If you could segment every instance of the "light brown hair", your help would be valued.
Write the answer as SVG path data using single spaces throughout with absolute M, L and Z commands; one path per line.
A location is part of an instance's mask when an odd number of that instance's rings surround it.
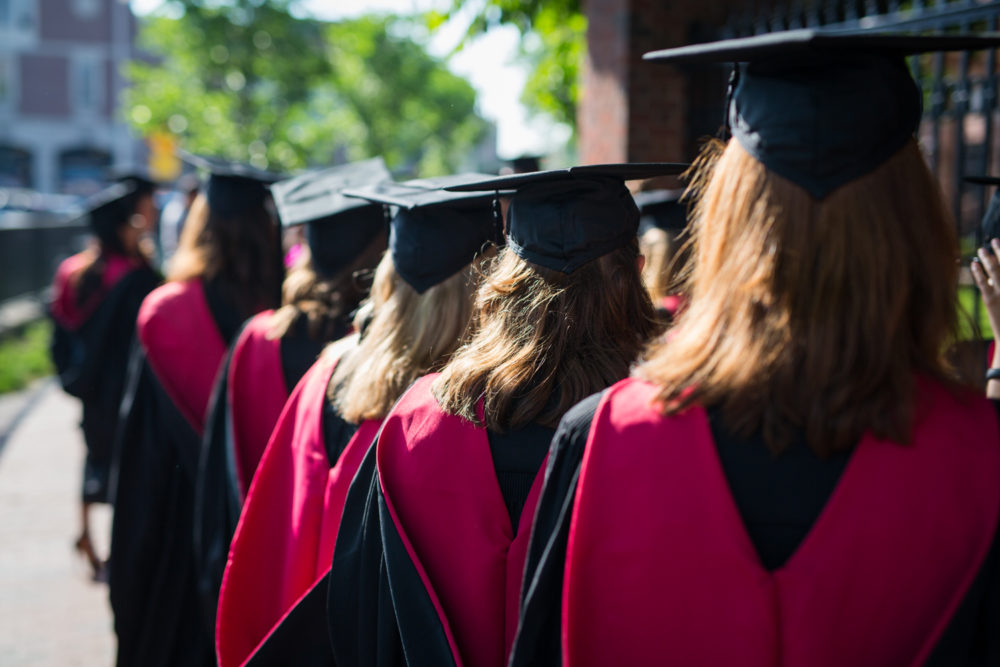
M 798 186 L 766 169 L 736 142 L 708 147 L 694 167 L 694 262 L 686 290 L 690 300 L 668 340 L 653 346 L 637 374 L 661 386 L 659 398 L 667 415 L 694 403 L 720 406 L 726 426 L 745 437 L 759 429 L 770 449 L 778 453 L 801 431 L 810 447 L 820 455 L 847 450 L 866 432 L 903 444 L 910 439 L 916 373 L 947 381 L 951 373 L 943 352 L 955 330 L 958 251 L 953 222 L 915 142 L 911 141 L 873 172 L 851 182 L 817 202 Z
M 177 251 L 170 261 L 167 279 L 171 281 L 202 279 L 214 282 L 227 301 L 235 306 L 244 319 L 265 308 L 278 306 L 281 276 L 279 263 L 280 247 L 280 236 L 270 213 L 263 207 L 253 209 L 244 216 L 234 217 L 222 216 L 211 210 L 204 195 L 199 194 L 191 206 L 184 225 Z
M 642 273 L 643 281 L 654 303 L 675 292 L 688 257 L 687 235 L 654 227 L 650 227 L 639 238 L 640 253 L 646 258 Z
M 480 288 L 476 303 L 476 333 L 448 364 L 433 387 L 443 410 L 480 424 L 475 408 L 480 398 L 484 399 L 485 427 L 499 433 L 535 422 L 552 427 L 573 404 L 625 377 L 646 341 L 660 330 L 649 297 L 642 285 L 637 264 L 638 242 L 633 240 L 629 245 L 592 260 L 569 275 L 527 262 L 508 249 L 504 249 Z
M 386 231 L 379 233 L 356 259 L 334 276 L 324 277 L 315 271 L 308 246 L 304 247 L 301 256 L 285 278 L 282 287 L 282 307 L 275 312 L 271 319 L 267 338 L 272 340 L 282 338 L 294 329 L 294 325 L 304 318 L 308 335 L 314 341 L 332 341 L 342 328 L 343 318 L 358 307 L 367 290 L 357 278 L 359 273 L 367 272 L 375 266 L 386 245 Z
M 398 398 L 417 378 L 441 368 L 464 339 L 471 317 L 480 259 L 444 281 L 419 294 L 398 275 L 390 253 L 386 253 L 376 270 L 371 296 L 374 315 L 357 348 L 339 362 L 330 383 L 330 397 L 340 415 L 348 422 L 357 423 L 367 419 L 380 419 L 386 416 Z

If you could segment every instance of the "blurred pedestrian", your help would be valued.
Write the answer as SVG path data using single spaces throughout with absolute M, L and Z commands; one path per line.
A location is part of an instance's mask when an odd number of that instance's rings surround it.
M 282 308 L 260 312 L 245 322 L 217 376 L 203 441 L 197 479 L 194 522 L 198 577 L 204 612 L 214 628 L 220 585 L 236 523 L 261 456 L 288 396 L 328 342 L 340 339 L 349 333 L 354 312 L 366 295 L 372 272 L 386 247 L 387 227 L 382 207 L 342 195 L 343 188 L 388 180 L 391 176 L 380 158 L 310 173 L 270 186 L 283 227 L 306 226 L 307 247 L 284 281 Z
M 118 423 L 118 410 L 124 390 L 129 350 L 134 336 L 136 316 L 143 299 L 160 281 L 141 248 L 141 239 L 149 232 L 155 213 L 152 182 L 117 183 L 99 193 L 85 203 L 87 221 L 95 239 L 92 247 L 63 261 L 58 268 L 53 284 L 53 297 L 49 310 L 54 325 L 51 352 L 63 388 L 70 394 L 81 399 L 83 409 L 81 425 L 87 450 L 84 466 L 81 514 L 81 532 L 74 545 L 87 559 L 95 579 L 104 579 L 104 563 L 93 547 L 89 523 L 89 510 L 92 504 L 109 502 L 108 485 L 114 437 Z
M 140 308 L 137 321 L 138 340 L 132 359 L 113 471 L 114 505 L 109 580 L 118 644 L 118 665 L 213 665 L 210 619 L 204 618 L 197 594 L 192 537 L 194 486 L 210 395 L 219 367 L 242 322 L 260 310 L 277 305 L 282 276 L 280 234 L 270 208 L 266 185 L 278 177 L 241 164 L 189 155 L 185 159 L 210 172 L 205 191 L 192 205 L 177 254 L 172 259 L 167 283 L 149 294 Z

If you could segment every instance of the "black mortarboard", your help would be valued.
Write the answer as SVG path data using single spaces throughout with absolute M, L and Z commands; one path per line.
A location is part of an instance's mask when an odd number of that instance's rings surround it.
M 281 179 L 280 175 L 255 168 L 247 164 L 225 160 L 220 158 L 197 155 L 183 151 L 179 151 L 180 158 L 192 166 L 206 171 L 210 174 L 205 187 L 209 208 L 220 215 L 227 217 L 238 216 L 251 209 L 263 206 L 268 194 L 266 186 Z
M 89 225 L 95 235 L 104 243 L 117 244 L 116 231 L 129 220 L 134 202 L 133 196 L 136 192 L 136 184 L 129 182 L 119 182 L 111 185 L 88 198 L 83 203 Z
M 127 167 L 118 166 L 109 168 L 107 175 L 109 181 L 117 183 L 129 183 L 134 185 L 136 194 L 149 194 L 154 192 L 157 187 L 157 183 L 147 171 L 139 167 Z
M 895 154 L 915 133 L 922 114 L 922 96 L 903 57 L 926 52 L 979 49 L 1000 46 L 1000 35 L 915 35 L 866 31 L 794 30 L 645 53 L 644 59 L 672 63 L 736 63 L 727 114 L 729 129 L 742 147 L 770 170 L 804 188 L 813 197 L 820 200 L 839 187 L 869 173 Z
M 681 231 L 687 226 L 687 207 L 679 201 L 684 190 L 676 189 L 658 189 L 638 192 L 633 196 L 640 213 L 639 226 L 639 234 L 645 233 L 651 228 L 657 228 L 677 233 Z
M 420 294 L 452 276 L 470 263 L 486 244 L 498 240 L 492 204 L 493 194 L 448 192 L 440 188 L 489 178 L 482 174 L 460 174 L 436 178 L 414 180 L 401 183 L 383 183 L 344 192 L 348 195 L 399 208 L 390 223 L 389 248 L 397 273 Z
M 604 165 L 591 165 L 493 178 L 450 188 L 462 191 L 485 191 L 516 190 L 507 209 L 506 232 L 508 245 L 522 259 L 556 271 L 571 273 L 584 264 L 625 245 L 634 239 L 638 230 L 639 212 L 631 194 L 624 185 L 625 181 L 680 174 L 690 165 L 674 163 L 629 163 Z
M 989 203 L 985 214 L 981 222 L 982 238 L 985 243 L 994 238 L 1000 238 L 1000 188 L 994 192 L 994 193 Z M 983 185 L 1000 185 L 1000 177 L 979 176 L 977 177 L 966 177 L 964 180 L 971 183 Z
M 271 190 L 280 219 L 284 226 L 304 224 L 314 267 L 318 272 L 327 276 L 335 275 L 362 253 L 385 225 L 382 207 L 360 199 L 344 196 L 344 188 L 362 186 L 390 180 L 390 175 L 381 157 L 307 173 L 272 185 Z

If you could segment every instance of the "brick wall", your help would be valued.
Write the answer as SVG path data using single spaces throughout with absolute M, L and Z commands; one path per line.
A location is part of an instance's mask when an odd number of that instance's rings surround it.
M 694 158 L 699 138 L 714 133 L 722 123 L 721 107 L 725 89 L 725 72 L 720 68 L 680 69 L 676 67 L 642 61 L 645 52 L 712 39 L 731 11 L 745 6 L 745 0 L 590 0 L 584 3 L 588 21 L 588 59 L 584 66 L 583 93 L 578 115 L 581 162 L 588 163 L 623 161 L 686 161 Z

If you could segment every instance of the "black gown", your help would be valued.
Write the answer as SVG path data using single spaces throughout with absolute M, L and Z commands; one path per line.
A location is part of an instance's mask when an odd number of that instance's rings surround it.
M 159 275 L 146 265 L 131 271 L 114 284 L 87 319 L 78 328 L 70 329 L 52 315 L 53 329 L 50 352 L 62 386 L 66 392 L 80 399 L 82 403 L 82 429 L 87 452 L 84 469 L 82 497 L 85 503 L 108 502 L 108 483 L 114 439 L 118 424 L 119 408 L 124 391 L 131 345 L 135 332 L 137 313 L 144 298 L 160 281 Z
M 759 435 L 744 439 L 726 430 L 717 410 L 708 409 L 709 422 L 722 466 L 738 509 L 761 561 L 770 571 L 778 568 L 791 556 L 818 517 L 851 456 L 848 452 L 823 461 L 814 455 L 801 437 L 777 460 L 769 452 Z M 591 424 L 602 395 L 597 393 L 578 404 L 565 415 L 553 439 L 527 557 L 521 600 L 521 619 L 510 662 L 511 667 L 561 665 L 561 604 L 567 541 L 581 463 Z M 1000 555 L 997 536 L 976 579 L 931 656 L 928 665 L 1000 665 Z M 1000 414 L 1000 402 L 995 402 Z
M 327 616 L 336 664 L 342 666 L 454 665 L 452 652 L 436 611 L 388 513 L 376 471 L 375 446 L 371 446 L 347 495 L 330 575 Z M 536 423 L 504 434 L 487 433 L 499 487 L 515 530 L 533 482 L 546 455 L 554 430 Z M 390 591 L 385 562 L 394 562 L 395 582 L 402 590 Z
M 117 435 L 111 485 L 115 510 L 109 566 L 109 592 L 118 642 L 117 665 L 122 666 L 186 665 L 194 667 L 214 664 L 214 642 L 200 611 L 195 576 L 192 534 L 194 488 L 201 438 L 167 393 L 150 366 L 142 346 L 136 341 L 133 347 L 126 390 L 121 407 L 122 422 Z M 233 340 L 243 318 L 220 296 L 217 288 L 206 282 L 202 287 L 215 326 L 227 346 Z
M 204 617 L 209 631 L 214 635 L 215 622 L 218 599 L 230 545 L 240 517 L 242 504 L 236 466 L 231 414 L 227 407 L 229 369 L 233 351 L 231 346 L 214 386 L 199 457 L 195 489 L 194 542 L 198 587 Z M 299 318 L 280 342 L 281 366 L 286 388 L 291 391 L 320 355 L 326 343 L 313 340 L 308 334 L 306 318 Z M 347 334 L 350 328 L 349 318 L 344 316 L 338 324 L 336 339 Z M 232 339 L 238 341 L 239 331 Z

